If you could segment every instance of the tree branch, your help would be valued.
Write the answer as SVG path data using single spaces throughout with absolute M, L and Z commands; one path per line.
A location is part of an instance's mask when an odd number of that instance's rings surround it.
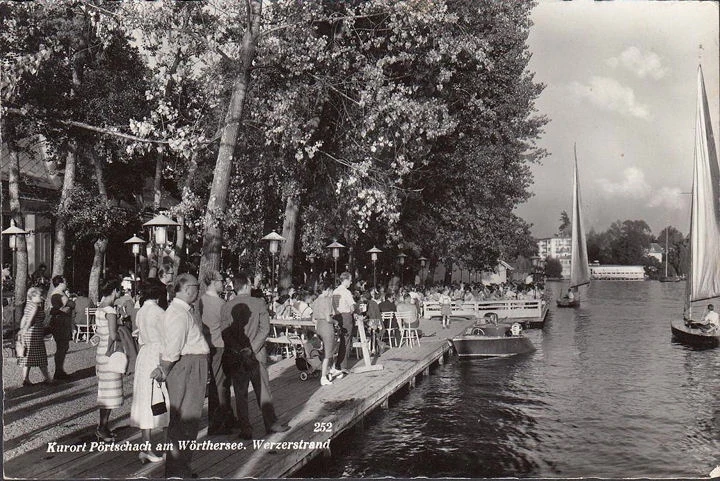
M 109 135 L 129 140 L 140 142 L 162 144 L 169 144 L 169 141 L 165 140 L 150 139 L 139 137 L 105 128 L 94 126 L 86 123 L 70 120 L 65 120 L 55 119 L 39 115 L 33 115 L 20 109 L 9 107 L 4 108 L 8 113 L 28 117 L 40 117 L 47 121 L 91 131 L 107 135 Z

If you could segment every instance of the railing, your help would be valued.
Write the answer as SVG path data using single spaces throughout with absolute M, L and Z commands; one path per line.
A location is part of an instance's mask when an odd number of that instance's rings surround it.
M 457 301 L 452 303 L 452 315 L 459 317 L 482 317 L 487 313 L 493 312 L 497 314 L 499 318 L 529 318 L 542 317 L 546 304 L 542 299 L 520 300 L 509 299 L 505 300 L 471 301 L 473 302 Z M 423 317 L 427 318 L 436 317 L 440 317 L 441 307 L 439 302 L 435 301 L 425 301 L 423 304 Z

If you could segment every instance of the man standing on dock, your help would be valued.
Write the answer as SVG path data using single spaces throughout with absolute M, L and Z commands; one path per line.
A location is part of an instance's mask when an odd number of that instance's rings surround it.
M 234 307 L 242 304 L 246 305 L 249 312 L 247 323 L 244 327 L 245 335 L 249 338 L 252 349 L 258 362 L 258 368 L 233 374 L 233 386 L 235 393 L 238 420 L 241 430 L 240 437 L 244 439 L 252 439 L 252 427 L 249 420 L 248 403 L 248 387 L 251 382 L 260 408 L 267 433 L 282 432 L 289 430 L 289 426 L 279 423 L 274 409 L 267 366 L 266 340 L 270 331 L 269 314 L 265 301 L 261 298 L 251 296 L 251 287 L 248 276 L 244 273 L 240 273 L 232 279 L 237 296 L 223 305 L 220 315 L 223 331 L 233 326 L 232 312 Z
M 333 292 L 333 306 L 343 329 L 342 336 L 345 342 L 345 347 L 340 349 L 337 356 L 335 368 L 330 372 L 334 376 L 341 373 L 348 374 L 347 370 L 348 360 L 352 347 L 353 314 L 355 310 L 355 302 L 352 294 L 348 289 L 352 282 L 352 275 L 348 272 L 343 272 L 340 276 L 341 283 Z
M 170 419 L 167 434 L 167 440 L 173 443 L 173 449 L 167 452 L 165 471 L 165 478 L 173 477 L 188 478 L 193 477 L 190 467 L 192 451 L 188 449 L 180 449 L 179 441 L 192 441 L 197 438 L 204 401 L 207 380 L 209 347 L 203 335 L 199 322 L 194 318 L 192 305 L 199 295 L 199 283 L 195 277 L 189 274 L 182 274 L 176 278 L 174 298 L 168 308 L 162 321 L 163 342 L 160 365 L 151 373 L 151 377 L 159 382 L 166 381 L 170 404 Z

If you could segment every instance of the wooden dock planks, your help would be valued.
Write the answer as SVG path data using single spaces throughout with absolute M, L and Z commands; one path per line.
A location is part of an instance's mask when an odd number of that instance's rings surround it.
M 268 442 L 287 442 L 326 443 L 362 419 L 374 409 L 386 403 L 389 396 L 409 384 L 413 385 L 416 376 L 425 374 L 434 362 L 443 362 L 443 356 L 451 348 L 447 338 L 459 333 L 473 321 L 455 318 L 449 330 L 442 330 L 438 320 L 422 320 L 420 327 L 424 334 L 420 346 L 395 348 L 385 352 L 376 362 L 383 363 L 383 370 L 351 374 L 329 386 L 320 387 L 318 376 L 302 382 L 292 358 L 273 364 L 269 369 L 275 408 L 280 419 L 292 426 L 289 431 L 265 436 L 262 422 L 254 395 L 250 393 L 250 414 L 256 439 Z M 5 476 L 13 478 L 75 479 L 90 478 L 163 478 L 164 463 L 140 465 L 136 452 L 90 453 L 55 453 L 51 459 L 45 449 L 37 449 L 5 463 Z M 314 457 L 323 453 L 324 449 L 301 449 L 289 443 L 288 449 L 270 449 L 253 446 L 253 441 L 244 441 L 245 449 L 194 451 L 192 469 L 202 478 L 237 478 L 242 477 L 275 478 L 290 476 Z M 93 426 L 66 436 L 61 443 L 76 444 L 92 441 Z M 235 435 L 208 436 L 205 426 L 197 437 L 199 442 L 206 440 L 217 442 L 244 442 Z M 140 443 L 139 431 L 126 427 L 120 431 L 128 434 L 118 442 Z M 324 425 L 315 423 L 332 423 L 332 430 L 323 430 Z M 115 426 L 127 422 L 127 414 L 123 420 L 116 421 Z M 156 443 L 162 436 L 159 431 L 153 437 Z

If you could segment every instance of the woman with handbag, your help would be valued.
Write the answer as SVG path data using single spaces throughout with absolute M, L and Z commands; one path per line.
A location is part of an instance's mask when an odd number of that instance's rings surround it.
M 45 315 L 41 290 L 37 287 L 31 287 L 27 292 L 27 299 L 23 316 L 20 322 L 20 329 L 18 335 L 18 346 L 23 352 L 17 351 L 19 365 L 22 365 L 23 386 L 30 386 L 29 375 L 30 367 L 38 367 L 45 378 L 43 384 L 51 384 L 47 364 L 47 354 L 44 341 L 44 323 Z
M 115 440 L 114 434 L 108 426 L 111 410 L 121 406 L 123 401 L 123 391 L 122 374 L 113 371 L 110 362 L 110 356 L 114 352 L 117 336 L 118 317 L 113 304 L 118 295 L 118 281 L 109 281 L 102 286 L 100 293 L 101 299 L 96 310 L 96 333 L 100 341 L 97 347 L 96 356 L 96 372 L 98 379 L 98 391 L 97 402 L 99 409 L 99 423 L 96 431 L 97 441 L 110 442 Z
M 167 428 L 169 421 L 169 398 L 165 383 L 158 383 L 149 376 L 155 368 L 159 365 L 162 347 L 162 320 L 165 312 L 158 304 L 160 298 L 166 295 L 166 286 L 156 278 L 149 278 L 143 285 L 141 295 L 141 306 L 136 315 L 137 332 L 140 348 L 136 361 L 133 388 L 133 394 L 130 418 L 130 424 L 140 429 L 143 442 L 150 446 L 147 452 L 141 451 L 139 457 L 141 463 L 162 461 L 163 457 L 153 452 L 152 447 L 151 433 L 153 428 Z

